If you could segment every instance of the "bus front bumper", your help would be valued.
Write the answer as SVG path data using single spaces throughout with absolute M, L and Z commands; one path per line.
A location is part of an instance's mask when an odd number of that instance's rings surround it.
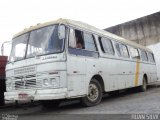
M 67 88 L 63 88 L 59 89 L 51 89 L 35 90 L 25 90 L 21 91 L 23 90 L 19 91 L 21 90 L 17 91 L 7 92 L 4 93 L 5 99 L 6 100 L 51 100 L 58 99 L 62 99 L 67 97 Z

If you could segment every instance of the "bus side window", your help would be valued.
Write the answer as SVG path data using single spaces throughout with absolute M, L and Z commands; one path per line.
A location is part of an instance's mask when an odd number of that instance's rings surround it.
M 131 47 L 129 47 L 131 57 L 133 58 L 131 59 L 135 59 L 139 58 L 139 54 L 138 49 Z
M 84 31 L 84 35 L 83 33 L 84 37 L 85 49 L 91 51 L 97 51 L 94 38 L 92 34 L 86 33 Z
M 141 57 L 142 61 L 148 61 L 148 59 L 146 51 L 142 50 L 140 50 L 141 52 Z
M 122 44 L 120 45 L 121 47 L 121 55 L 124 57 L 128 58 L 129 56 L 128 50 L 126 45 Z
M 84 41 L 83 36 L 83 32 L 78 30 L 75 30 L 75 34 L 76 44 L 76 48 L 79 49 L 85 49 Z
M 154 63 L 155 62 L 154 57 L 152 53 L 148 52 L 148 58 L 150 62 Z
M 76 30 L 70 29 L 69 40 L 69 47 L 74 48 L 80 49 L 84 49 L 84 43 L 83 36 L 83 32 L 82 32 L 78 30 Z
M 101 37 L 99 37 L 99 40 L 102 51 L 105 53 L 114 55 L 114 52 L 113 45 L 110 39 Z
M 126 45 L 120 43 L 116 43 L 115 47 L 116 46 L 118 56 L 119 56 L 123 57 L 128 58 L 129 56 L 128 50 Z

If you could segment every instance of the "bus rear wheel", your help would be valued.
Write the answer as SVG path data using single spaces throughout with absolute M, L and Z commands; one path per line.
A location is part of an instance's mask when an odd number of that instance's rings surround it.
M 140 92 L 145 92 L 147 89 L 147 80 L 144 76 L 143 79 L 143 83 L 142 84 L 139 88 Z
M 88 95 L 82 98 L 81 101 L 82 105 L 87 107 L 94 106 L 100 103 L 102 98 L 102 88 L 99 82 L 97 81 L 99 80 L 93 79 L 92 79 L 89 85 L 88 91 Z

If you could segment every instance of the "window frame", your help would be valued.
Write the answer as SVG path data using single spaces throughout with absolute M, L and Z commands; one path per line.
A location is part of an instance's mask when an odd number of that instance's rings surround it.
M 96 39 L 93 33 L 87 31 L 74 27 L 68 27 L 69 29 L 69 33 L 70 33 L 70 28 L 71 29 L 73 29 L 74 31 L 74 38 L 75 36 L 75 30 L 78 30 L 79 31 L 83 33 L 84 35 L 84 32 L 92 35 L 96 50 L 96 51 L 87 50 L 85 47 L 84 49 L 78 48 L 76 46 L 76 41 L 75 43 L 75 47 L 73 47 L 69 46 L 69 43 L 70 37 L 68 33 L 68 50 L 69 54 L 79 56 L 86 57 L 84 56 L 89 57 L 99 58 L 99 53 L 96 41 Z M 82 35 L 83 40 L 84 40 L 84 36 Z M 85 46 L 85 41 L 84 43 L 84 48 Z
M 142 61 L 144 62 L 148 62 L 149 61 L 147 53 L 147 51 L 140 49 L 140 54 L 141 52 L 140 56 Z M 146 55 L 147 60 L 144 60 L 142 56 L 142 52 L 144 52 Z
M 115 44 L 116 51 L 118 56 L 124 58 L 130 58 L 130 56 L 128 48 L 126 44 L 122 43 L 116 41 Z M 127 50 L 128 56 L 123 55 L 122 52 L 122 46 L 125 46 L 126 50 Z M 120 51 L 119 50 L 120 54 L 118 54 L 118 51 L 116 45 L 118 44 L 119 45 Z
M 147 52 L 148 60 L 149 62 L 154 63 L 155 63 L 155 61 L 154 54 L 150 52 Z M 150 60 L 149 53 L 152 57 L 153 61 Z
M 115 50 L 113 45 L 113 41 L 110 39 L 106 37 L 104 37 L 98 36 L 98 40 L 102 51 L 103 53 L 111 55 L 115 55 Z M 106 51 L 105 52 L 104 45 L 102 43 L 102 38 L 104 38 L 104 39 L 109 41 L 111 44 L 112 49 L 113 53 L 113 54 Z
M 75 30 L 73 28 L 69 28 L 68 32 L 69 30 L 68 34 L 69 32 L 68 37 L 68 49 L 69 47 L 71 48 L 75 48 L 76 50 L 76 46 L 75 35 Z M 70 47 L 70 43 L 71 43 L 70 40 L 71 30 L 73 30 L 73 35 L 72 33 L 73 36 L 72 37 L 74 38 L 74 42 L 72 38 L 72 41 L 74 43 L 72 43 L 74 46 L 71 45 Z
M 89 32 L 83 31 L 81 32 L 83 32 L 83 36 L 81 37 L 83 37 L 85 49 L 84 50 L 95 52 L 99 52 L 98 51 L 96 40 L 94 34 Z M 86 34 L 88 34 L 92 36 L 95 47 L 95 51 L 86 49 L 84 36 L 84 32 Z
M 131 59 L 135 60 L 135 58 L 136 60 L 139 55 L 139 59 L 140 59 L 140 54 L 138 48 L 130 46 L 128 46 L 129 50 L 128 48 L 130 55 Z M 137 57 L 133 57 L 131 53 L 131 50 L 129 49 L 136 49 L 138 54 L 138 55 Z

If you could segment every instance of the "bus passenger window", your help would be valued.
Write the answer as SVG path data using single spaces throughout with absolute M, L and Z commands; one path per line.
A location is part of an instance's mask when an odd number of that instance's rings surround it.
M 107 38 L 103 38 L 99 37 L 99 41 L 101 46 L 101 48 L 104 53 L 111 54 L 112 54 L 113 56 L 114 52 L 113 46 L 111 40 Z
M 77 30 L 75 30 L 75 34 L 76 44 L 76 48 L 80 49 L 84 49 L 85 48 L 84 45 L 84 41 L 82 35 L 83 37 L 83 33 L 81 31 Z
M 118 56 L 119 56 L 123 57 L 128 58 L 129 56 L 128 50 L 126 45 L 120 43 L 116 43 L 116 47 Z
M 76 48 L 82 49 L 83 47 L 83 46 L 79 39 L 77 37 L 76 40 Z
M 86 33 L 84 33 L 84 39 L 85 45 L 85 49 L 91 51 L 97 51 L 95 43 L 93 36 L 93 35 Z
M 129 48 L 130 52 L 132 58 L 135 59 L 139 58 L 139 54 L 138 49 L 131 47 Z
M 148 57 L 149 61 L 154 63 L 155 62 L 154 57 L 152 53 L 148 52 Z
M 128 50 L 126 45 L 121 44 L 121 55 L 124 57 L 129 57 L 129 55 Z
M 148 61 L 147 53 L 143 50 L 141 50 L 141 57 L 142 61 Z
M 82 35 L 83 37 L 83 32 L 82 32 L 78 30 L 70 29 L 69 40 L 69 47 L 73 48 L 84 49 L 84 41 Z

